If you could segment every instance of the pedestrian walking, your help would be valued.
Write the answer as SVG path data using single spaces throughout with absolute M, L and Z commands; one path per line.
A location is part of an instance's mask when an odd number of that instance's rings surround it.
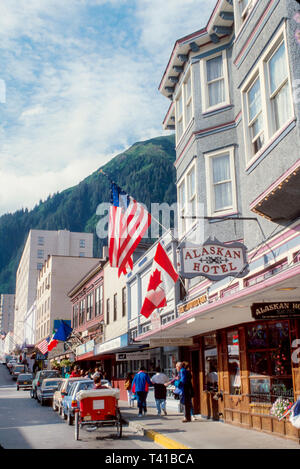
M 147 413 L 147 408 L 146 401 L 149 388 L 152 384 L 149 376 L 146 371 L 146 368 L 142 366 L 139 371 L 134 377 L 132 384 L 132 391 L 136 394 L 137 398 L 137 402 L 139 410 L 138 417 L 142 417 L 143 412 L 145 416 Z
M 152 378 L 151 380 L 154 386 L 154 394 L 157 410 L 157 415 L 161 417 L 161 411 L 163 411 L 164 415 L 167 415 L 166 407 L 166 403 L 167 391 L 166 385 L 169 381 L 169 379 L 165 374 L 161 372 L 161 368 L 157 367 L 155 371 L 156 371 L 156 373 Z
M 176 364 L 176 368 L 179 373 L 179 381 L 178 386 L 182 393 L 180 397 L 180 402 L 184 407 L 185 418 L 181 422 L 191 422 L 191 417 L 192 397 L 193 393 L 192 382 L 192 376 L 190 370 L 184 366 L 187 363 L 179 362 Z
M 192 399 L 194 396 L 194 392 L 192 384 L 192 374 L 190 368 L 189 363 L 185 361 L 183 361 L 183 365 L 185 369 L 186 369 L 188 373 L 189 383 L 189 390 L 188 394 L 190 399 L 191 419 L 191 421 L 195 421 L 196 419 L 194 413 L 194 411 Z
M 76 377 L 80 377 L 81 376 L 80 373 L 80 368 L 79 366 L 75 366 L 73 370 L 70 375 L 70 378 Z
M 127 375 L 124 386 L 126 391 L 127 391 L 128 401 L 129 407 L 134 407 L 134 402 L 132 388 L 132 384 L 134 377 L 134 373 L 130 372 Z
M 103 376 L 99 368 L 95 368 L 95 371 L 93 375 L 92 373 L 92 379 L 94 379 L 96 377 L 100 377 L 100 379 L 103 379 Z

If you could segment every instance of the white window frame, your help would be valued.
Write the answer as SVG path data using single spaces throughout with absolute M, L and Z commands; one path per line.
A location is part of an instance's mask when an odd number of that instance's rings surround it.
M 204 154 L 205 162 L 206 179 L 207 189 L 207 210 L 208 216 L 212 217 L 217 216 L 225 216 L 229 214 L 237 212 L 237 195 L 236 184 L 235 169 L 234 154 L 235 150 L 233 146 L 224 148 L 217 151 L 211 152 Z M 217 158 L 225 154 L 229 154 L 230 173 L 231 179 L 230 177 L 232 192 L 232 205 L 221 210 L 215 210 L 213 180 L 212 163 L 213 158 Z
M 177 196 L 178 204 L 178 216 L 179 232 L 180 236 L 184 234 L 186 231 L 186 221 L 183 217 L 185 216 L 186 194 L 186 183 L 184 178 L 178 186 L 178 192 Z M 182 193 L 184 197 L 184 200 L 182 200 Z
M 290 70 L 287 49 L 286 26 L 284 24 L 270 43 L 268 47 L 262 56 L 254 69 L 241 88 L 241 93 L 242 109 L 244 133 L 245 151 L 245 158 L 246 168 L 250 166 L 265 150 L 273 139 L 277 138 L 288 124 L 295 119 L 295 114 L 293 101 Z M 285 50 L 285 54 L 287 69 L 287 77 L 284 83 L 288 82 L 291 114 L 287 120 L 279 129 L 275 129 L 271 100 L 273 96 L 270 91 L 269 61 L 284 42 Z M 247 94 L 257 77 L 260 79 L 260 84 L 262 108 L 262 113 L 264 133 L 264 145 L 255 153 L 253 153 L 251 143 L 251 137 L 249 129 Z
M 193 118 L 194 113 L 193 106 L 193 86 L 192 75 L 191 71 L 189 71 L 183 85 L 184 95 L 184 129 L 186 129 Z M 191 112 L 190 118 L 188 120 L 187 113 L 188 108 L 190 108 Z M 188 96 L 188 82 L 190 82 L 190 93 Z
M 183 90 L 181 89 L 175 101 L 176 105 L 175 105 L 176 125 L 176 139 L 177 143 L 179 142 L 184 132 L 184 109 L 183 94 Z M 181 109 L 180 111 L 180 106 L 179 104 L 181 100 Z M 180 131 L 179 129 L 181 129 L 181 133 Z
M 192 216 L 190 208 L 191 204 L 195 202 L 195 216 L 197 216 L 198 199 L 197 182 L 197 166 L 195 160 L 186 171 L 178 182 L 177 187 L 178 213 L 178 222 L 179 236 L 180 238 L 186 234 L 197 222 L 197 219 L 188 218 L 188 219 L 180 218 L 186 216 Z M 193 170 L 195 179 L 194 184 L 194 190 L 193 194 L 190 194 L 189 187 L 189 178 Z M 182 204 L 181 190 L 183 187 L 184 201 Z
M 200 62 L 200 80 L 201 84 L 202 106 L 202 113 L 213 111 L 223 107 L 230 104 L 228 71 L 226 48 L 220 52 L 210 55 L 204 58 Z M 219 56 L 223 57 L 222 58 L 223 73 L 224 87 L 224 101 L 212 106 L 209 105 L 209 98 L 207 78 L 207 62 L 212 59 L 213 59 Z
M 190 67 L 183 78 L 182 82 L 178 85 L 178 89 L 177 94 L 175 98 L 175 120 L 176 124 L 175 128 L 176 132 L 176 144 L 178 145 L 184 134 L 187 128 L 191 122 L 194 116 L 194 111 L 193 88 L 193 76 L 191 67 Z M 191 105 L 191 114 L 190 119 L 187 119 L 187 107 Z M 187 95 L 187 84 L 190 79 L 190 95 Z M 180 98 L 182 107 L 181 113 L 179 109 L 179 104 Z M 181 125 L 182 131 L 179 131 L 179 124 Z

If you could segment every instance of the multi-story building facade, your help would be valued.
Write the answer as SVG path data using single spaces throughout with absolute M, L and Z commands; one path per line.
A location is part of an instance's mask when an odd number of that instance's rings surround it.
M 18 342 L 21 346 L 24 340 L 23 335 L 23 327 L 24 317 L 31 307 L 36 298 L 38 274 L 47 259 L 48 255 L 54 255 L 82 257 L 93 257 L 93 234 L 89 233 L 73 233 L 67 230 L 54 231 L 42 230 L 30 230 L 24 248 L 17 271 L 16 278 L 16 291 L 15 304 L 14 327 L 14 333 L 19 337 Z
M 104 273 L 103 269 L 106 259 L 99 259 L 88 271 L 87 269 L 78 281 L 73 283 L 68 292 L 69 302 L 72 308 L 72 328 L 74 333 L 78 339 L 73 345 L 73 351 L 75 356 L 75 360 L 88 369 L 90 367 L 94 368 L 97 362 L 95 355 L 94 350 L 98 345 L 103 343 L 104 339 Z
M 176 135 L 176 162 L 179 214 L 179 243 L 188 242 L 198 220 L 202 221 L 203 241 L 210 237 L 225 243 L 241 241 L 248 249 L 245 276 L 234 275 L 215 281 L 201 275 L 186 280 L 186 296 L 178 305 L 175 319 L 155 330 L 148 331 L 136 338 L 144 342 L 153 338 L 193 338 L 193 346 L 180 348 L 180 358 L 189 360 L 193 369 L 195 393 L 194 406 L 201 415 L 299 440 L 299 431 L 286 420 L 279 421 L 270 414 L 272 403 L 280 396 L 293 400 L 300 396 L 300 370 L 295 346 L 300 337 L 299 307 L 300 253 L 300 185 L 299 132 L 300 102 L 296 92 L 300 79 L 299 43 L 296 38 L 299 27 L 299 5 L 295 1 L 277 0 L 218 0 L 207 24 L 204 28 L 177 41 L 158 89 L 172 101 L 163 124 L 166 129 L 174 128 Z
M 143 346 L 130 342 L 128 332 L 128 317 L 129 311 L 127 285 L 127 276 L 118 277 L 118 269 L 110 267 L 107 257 L 101 260 L 74 285 L 68 294 L 73 309 L 72 320 L 72 327 L 75 334 L 82 343 L 75 347 L 75 360 L 85 368 L 100 366 L 105 370 L 109 379 L 114 379 L 115 385 L 120 385 L 118 378 L 125 378 L 128 368 L 127 360 L 118 361 L 116 357 L 117 353 L 127 353 L 140 350 Z M 136 263 L 150 245 L 141 242 L 133 255 L 133 262 Z M 126 393 L 123 388 L 124 395 L 126 399 Z
M 52 333 L 55 328 L 55 321 L 64 320 L 71 321 L 72 317 L 72 308 L 67 294 L 74 283 L 93 267 L 98 260 L 97 258 L 89 257 L 79 257 L 52 255 L 44 262 L 43 266 L 39 272 L 37 284 L 36 307 L 36 323 L 35 327 L 36 333 L 35 335 L 37 344 L 47 337 L 52 335 Z M 61 351 L 63 344 L 59 344 L 53 351 L 49 352 L 48 357 L 50 359 Z
M 0 297 L 0 332 L 5 333 L 12 332 L 14 327 L 14 315 L 15 295 L 13 294 L 1 294 Z

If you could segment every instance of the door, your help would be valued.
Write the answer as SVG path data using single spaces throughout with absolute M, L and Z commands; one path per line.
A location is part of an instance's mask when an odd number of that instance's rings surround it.
M 216 332 L 211 334 L 204 336 L 202 342 L 202 365 L 200 385 L 201 393 L 200 391 L 201 403 L 201 415 L 204 417 L 215 420 L 219 420 L 219 385 L 218 362 L 218 349 Z
M 200 366 L 200 352 L 201 351 L 197 350 L 191 352 L 191 366 L 193 382 L 194 397 L 193 400 L 194 413 L 196 414 L 200 414 L 201 409 L 200 408 L 200 389 L 199 385 L 200 381 L 199 378 Z

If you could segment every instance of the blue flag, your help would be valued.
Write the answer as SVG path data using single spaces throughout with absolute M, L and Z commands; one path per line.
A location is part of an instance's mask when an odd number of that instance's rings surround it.
M 68 339 L 73 329 L 65 322 L 62 320 L 61 319 L 61 323 L 57 331 L 54 335 L 53 338 L 54 340 L 65 341 Z

